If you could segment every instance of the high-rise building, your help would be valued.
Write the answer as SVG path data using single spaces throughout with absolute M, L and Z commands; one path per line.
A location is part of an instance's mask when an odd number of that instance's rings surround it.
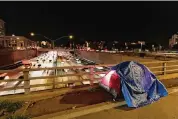
M 5 23 L 1 18 L 0 21 L 0 36 L 5 36 Z

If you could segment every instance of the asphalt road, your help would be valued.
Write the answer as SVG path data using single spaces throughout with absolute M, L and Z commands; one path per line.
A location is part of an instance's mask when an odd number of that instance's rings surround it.
M 55 58 L 57 58 L 57 52 L 49 52 L 45 55 L 47 56 L 41 55 L 38 57 L 31 59 L 31 60 L 33 64 L 32 64 L 32 68 L 34 68 L 38 67 L 37 64 L 41 64 L 41 67 L 53 67 L 54 65 Z M 52 70 L 48 71 L 40 70 L 42 71 L 33 71 L 29 72 L 29 77 L 36 77 L 47 76 L 51 75 L 53 71 Z M 23 93 L 24 91 L 24 89 L 16 89 L 18 90 L 4 91 L 0 91 L 0 95 L 5 95 L 12 94 Z M 32 80 L 30 81 L 30 85 L 40 84 L 44 84 L 48 81 L 44 79 L 39 79 L 37 80 Z M 14 72 L 10 74 L 8 74 L 10 79 L 17 79 L 18 77 L 23 75 L 23 73 L 21 72 Z M 8 88 L 16 86 L 16 85 L 18 82 L 19 81 L 15 81 L 13 82 L 9 82 L 2 87 L 0 88 Z M 43 90 L 47 88 L 45 87 L 35 87 L 37 88 L 32 88 L 29 90 L 34 91 Z M 37 63 L 37 59 L 41 59 L 40 58 L 46 59 L 45 62 L 39 60 Z M 19 86 L 23 86 L 23 80 L 19 85 Z M 52 56 L 52 55 L 55 55 L 53 59 Z M 17 67 L 20 68 L 24 68 L 23 66 L 21 67 Z M 49 60 L 52 60 L 50 63 Z M 35 65 L 34 67 L 33 65 L 34 63 Z
M 57 78 L 56 82 L 57 81 L 58 82 L 62 81 L 81 80 L 82 83 L 83 84 L 90 84 L 90 81 L 82 81 L 82 80 L 86 79 L 90 79 L 91 78 L 87 75 L 83 75 L 81 76 L 76 76 L 62 77 Z M 77 63 L 76 59 L 74 57 L 72 58 L 71 59 L 67 61 L 65 58 L 63 60 L 65 61 L 61 61 L 61 59 L 58 59 L 58 67 L 65 66 L 83 66 L 85 65 L 81 63 Z M 69 70 L 66 72 L 62 71 L 58 71 L 58 74 L 75 74 L 76 72 L 80 73 L 79 72 L 83 73 L 87 71 L 84 71 L 80 69 L 81 70 L 74 71 L 76 70 Z M 101 75 L 95 75 L 94 78 L 101 78 Z M 94 83 L 96 83 L 99 81 L 94 81 Z M 61 63 L 62 62 L 64 63 Z
M 55 63 L 57 56 L 57 52 L 54 53 L 51 53 L 52 55 L 56 53 L 55 58 L 50 57 L 51 55 L 50 56 L 48 52 L 46 56 L 42 55 L 41 55 L 38 57 L 31 59 L 32 65 L 31 69 L 32 68 L 34 68 L 38 67 L 37 64 L 41 64 L 41 67 L 52 67 L 56 65 Z M 83 65 L 81 64 L 76 63 L 75 58 L 71 58 L 68 62 L 66 59 L 62 59 L 65 61 L 61 61 L 61 59 L 57 59 L 57 65 L 58 67 L 67 66 L 79 66 Z M 54 70 L 48 70 L 50 71 L 44 70 L 40 70 L 42 71 L 33 71 L 29 72 L 29 77 L 39 77 L 52 75 L 54 72 Z M 82 77 L 83 78 L 90 78 L 87 76 L 73 76 L 69 77 L 59 77 L 54 80 L 57 82 L 73 80 L 77 80 Z M 32 80 L 30 81 L 30 85 L 40 84 L 51 83 L 52 83 L 53 79 L 45 79 L 41 78 L 43 79 Z M 18 90 L 4 91 L 0 91 L 0 95 L 5 95 L 12 94 L 23 93 L 24 91 L 24 89 L 16 89 Z M 8 74 L 8 75 L 10 79 L 16 79 L 21 76 L 23 76 L 23 73 L 21 72 L 14 72 L 10 74 Z M 15 82 L 8 82 L 8 83 L 3 86 L 5 87 L 0 87 L 1 88 L 10 88 L 16 86 L 20 82 L 16 81 L 13 81 Z M 52 86 L 41 86 L 43 87 L 38 87 L 32 88 L 29 90 L 34 91 L 43 90 L 52 88 Z M 66 72 L 62 70 L 63 71 L 57 71 L 58 75 L 61 74 L 73 74 L 77 72 L 73 70 L 69 70 Z M 69 55 L 69 54 L 65 52 L 59 51 L 58 52 L 59 53 L 58 56 L 62 52 L 62 56 L 64 56 Z M 23 86 L 23 82 L 24 84 L 23 80 L 18 86 Z M 40 59 L 42 58 L 46 60 L 44 62 Z M 23 69 L 25 67 L 21 66 L 23 67 L 18 67 Z M 50 59 L 53 61 L 49 62 L 49 60 Z M 67 85 L 62 85 L 65 86 Z M 34 65 L 35 63 L 35 67 Z M 37 61 L 38 60 L 40 61 Z

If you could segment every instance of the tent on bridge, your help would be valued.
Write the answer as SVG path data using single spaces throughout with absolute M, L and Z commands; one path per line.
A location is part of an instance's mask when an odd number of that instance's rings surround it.
M 149 69 L 145 66 L 136 62 L 131 61 L 128 61 L 121 63 L 111 68 L 111 71 L 104 77 L 102 79 L 100 83 L 100 86 L 104 88 L 114 96 L 114 98 L 116 98 L 122 93 L 126 102 L 129 108 L 130 107 L 138 107 L 146 105 L 158 100 L 160 98 L 168 95 L 168 93 L 165 87 L 164 86 Z

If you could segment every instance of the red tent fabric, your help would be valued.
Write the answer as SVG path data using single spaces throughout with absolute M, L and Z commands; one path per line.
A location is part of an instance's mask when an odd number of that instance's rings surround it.
M 107 73 L 105 77 L 102 78 L 100 84 L 104 85 L 104 86 L 108 88 L 106 89 L 110 89 L 107 91 L 113 91 L 114 88 L 114 91 L 118 94 L 116 95 L 120 95 L 120 91 L 121 93 L 120 89 L 121 83 L 120 82 L 120 78 L 118 74 L 117 74 L 115 70 L 111 70 L 111 71 Z

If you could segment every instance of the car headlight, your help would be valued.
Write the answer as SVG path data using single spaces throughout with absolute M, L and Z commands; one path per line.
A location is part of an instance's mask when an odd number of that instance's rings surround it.
M 9 76 L 7 76 L 3 79 L 9 79 Z

